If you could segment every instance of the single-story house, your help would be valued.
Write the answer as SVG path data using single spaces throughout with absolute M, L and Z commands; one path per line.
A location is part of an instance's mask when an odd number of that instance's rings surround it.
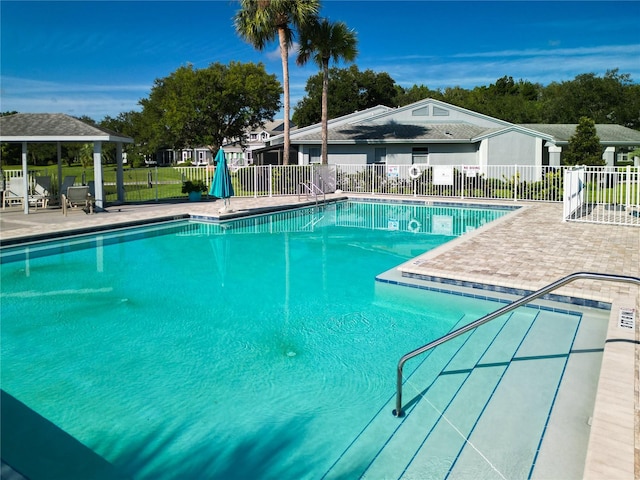
M 562 151 L 567 146 L 569 138 L 575 133 L 577 125 L 515 124 L 433 99 L 425 99 L 400 108 L 379 106 L 328 121 L 328 164 L 373 164 L 377 163 L 397 165 L 425 164 L 430 165 L 475 165 L 481 168 L 494 165 L 560 166 Z M 625 159 L 628 151 L 640 146 L 640 132 L 619 125 L 597 124 L 596 128 L 607 164 L 612 166 Z M 302 165 L 319 163 L 321 158 L 321 123 L 291 131 L 292 163 Z M 258 164 L 279 163 L 284 139 L 281 135 L 270 138 L 265 148 L 253 152 Z

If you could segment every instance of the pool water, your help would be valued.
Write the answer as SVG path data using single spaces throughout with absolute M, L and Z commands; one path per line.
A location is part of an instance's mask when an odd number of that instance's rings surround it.
M 2 389 L 133 478 L 335 478 L 361 476 L 379 453 L 381 446 L 354 447 L 376 422 L 387 422 L 383 429 L 395 429 L 399 422 L 387 407 L 395 396 L 395 367 L 401 355 L 499 307 L 494 302 L 375 282 L 378 274 L 503 215 L 508 211 L 392 204 L 348 202 L 216 224 L 186 221 L 3 250 L 2 255 Z M 406 365 L 404 374 L 424 390 L 442 366 L 427 366 L 416 360 Z M 574 314 L 548 313 L 554 322 L 565 317 L 575 330 L 579 322 Z M 490 364 L 505 368 L 502 342 Z M 445 457 L 461 458 L 460 447 L 454 443 Z M 452 372 L 447 381 L 466 369 L 446 362 Z M 406 475 L 406 458 L 401 468 L 386 479 Z M 527 311 L 522 314 L 531 324 L 536 315 Z M 452 345 L 448 358 L 463 351 Z M 429 462 L 413 462 L 414 469 Z

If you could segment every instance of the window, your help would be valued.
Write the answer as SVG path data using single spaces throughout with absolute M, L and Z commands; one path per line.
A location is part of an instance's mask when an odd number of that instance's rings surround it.
M 321 163 L 321 149 L 317 147 L 313 147 L 309 149 L 309 163 L 312 164 L 317 163 Z
M 386 148 L 375 148 L 374 157 L 374 163 L 386 163 Z
M 421 108 L 413 110 L 412 112 L 412 116 L 428 116 L 429 114 L 429 107 L 427 106 Z
M 412 164 L 428 164 L 428 147 L 416 147 L 418 148 L 413 148 L 412 153 Z
M 433 115 L 436 116 L 449 116 L 449 111 L 445 109 L 438 107 L 434 106 L 433 109 Z

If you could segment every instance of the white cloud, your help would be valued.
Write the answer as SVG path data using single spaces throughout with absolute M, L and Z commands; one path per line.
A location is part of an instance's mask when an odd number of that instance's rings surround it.
M 2 111 L 18 111 L 24 113 L 65 113 L 73 115 L 86 115 L 98 120 L 107 115 L 114 117 L 123 112 L 139 109 L 138 100 L 147 96 L 151 85 L 133 84 L 110 85 L 104 84 L 83 84 L 79 83 L 69 84 L 11 77 L 2 77 L 2 103 L 0 107 Z
M 358 67 L 362 70 L 369 68 L 377 72 L 387 72 L 400 85 L 405 87 L 422 84 L 434 89 L 458 86 L 465 88 L 472 88 L 479 85 L 488 85 L 504 75 L 545 85 L 551 82 L 570 80 L 583 73 L 594 73 L 602 76 L 606 71 L 618 68 L 621 73 L 629 73 L 634 81 L 640 80 L 640 64 L 638 60 L 640 53 L 640 45 L 615 46 L 617 45 L 585 48 L 507 50 L 475 53 L 460 53 L 445 57 L 428 56 L 422 57 L 412 56 L 410 60 L 394 58 L 382 64 L 380 59 L 373 60 L 371 65 L 360 62 Z

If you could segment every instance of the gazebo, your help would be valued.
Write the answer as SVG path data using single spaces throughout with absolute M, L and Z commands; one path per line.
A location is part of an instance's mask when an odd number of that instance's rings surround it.
M 116 158 L 117 164 L 116 177 L 117 201 L 124 201 L 124 193 L 123 154 L 122 144 L 135 142 L 132 138 L 124 136 L 108 129 L 89 124 L 65 114 L 42 114 L 19 113 L 0 117 L 0 142 L 17 143 L 22 143 L 22 168 L 25 197 L 23 201 L 25 215 L 29 213 L 28 189 L 27 148 L 29 143 L 57 143 L 58 191 L 60 190 L 62 178 L 61 143 L 93 143 L 93 155 L 95 190 L 95 204 L 97 209 L 102 209 L 104 205 L 103 173 L 102 164 L 102 143 L 107 142 L 116 143 Z

